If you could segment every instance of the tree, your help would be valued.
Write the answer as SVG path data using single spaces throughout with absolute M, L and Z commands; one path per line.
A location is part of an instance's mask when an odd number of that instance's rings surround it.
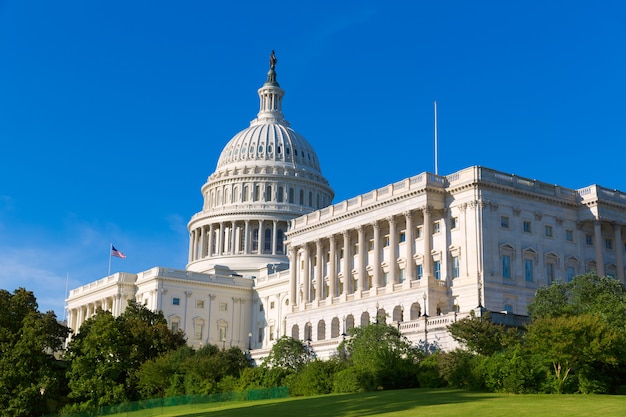
M 579 386 L 572 382 L 570 390 L 567 384 L 576 372 L 583 372 L 600 364 L 612 366 L 618 365 L 624 341 L 617 331 L 595 315 L 589 314 L 582 314 L 575 316 L 546 317 L 535 320 L 529 325 L 525 340 L 531 350 L 536 354 L 541 356 L 551 367 L 554 380 L 554 391 L 558 393 L 569 391 L 581 391 Z
M 39 312 L 36 299 L 33 293 L 23 288 L 19 288 L 12 294 L 5 290 L 0 290 L 0 363 L 0 416 L 26 416 L 46 414 L 56 410 L 49 407 L 65 394 L 65 385 L 63 363 L 54 356 L 61 351 L 63 342 L 69 333 L 69 329 L 58 322 L 55 314 L 51 311 L 44 313 Z
M 185 344 L 184 334 L 171 332 L 167 327 L 167 323 L 161 312 L 155 313 L 143 306 L 131 301 L 123 314 L 115 318 L 108 312 L 100 310 L 92 317 L 83 323 L 79 332 L 69 344 L 67 356 L 69 364 L 68 376 L 70 392 L 68 396 L 75 403 L 71 411 L 88 409 L 140 399 L 138 387 L 138 371 L 143 363 L 169 351 L 177 349 Z
M 517 334 L 515 329 L 507 329 L 502 325 L 494 324 L 491 320 L 489 312 L 484 312 L 481 316 L 477 316 L 474 311 L 471 311 L 469 316 L 462 319 L 448 326 L 448 330 L 454 339 L 466 347 L 470 351 L 485 356 L 489 356 L 506 348 L 518 340 Z
M 311 353 L 305 345 L 300 341 L 291 337 L 283 336 L 274 343 L 268 356 L 264 362 L 265 365 L 271 368 L 281 368 L 288 371 L 296 372 L 302 369 L 311 359 Z
M 396 327 L 379 322 L 351 329 L 350 338 L 343 341 L 337 349 L 341 352 L 345 352 L 350 368 L 341 372 L 341 377 L 351 379 L 344 374 L 352 373 L 357 375 L 357 379 L 361 381 L 360 388 L 366 390 L 382 388 L 387 389 L 405 388 L 417 386 L 418 361 L 424 354 L 419 350 L 414 348 L 410 343 L 407 338 L 402 335 Z

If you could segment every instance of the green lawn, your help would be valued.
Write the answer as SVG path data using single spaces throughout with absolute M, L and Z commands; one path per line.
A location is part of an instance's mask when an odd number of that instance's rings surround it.
M 433 416 L 442 417 L 451 416 L 474 417 L 561 416 L 583 416 L 622 417 L 626 415 L 626 396 L 566 395 L 516 395 L 481 393 L 444 389 L 411 389 L 381 392 L 292 398 L 286 399 L 187 406 L 180 406 L 116 415 L 116 417 L 171 416 L 199 417 L 203 416 L 216 417 L 239 417 L 243 416 L 262 417 L 358 417 L 362 416 L 395 417 Z

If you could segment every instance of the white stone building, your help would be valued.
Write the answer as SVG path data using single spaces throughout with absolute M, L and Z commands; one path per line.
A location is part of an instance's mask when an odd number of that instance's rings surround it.
M 173 330 L 184 330 L 190 345 L 198 347 L 209 343 L 224 347 L 239 346 L 257 358 L 265 357 L 275 339 L 285 334 L 308 342 L 320 358 L 332 355 L 350 327 L 362 325 L 380 318 L 394 323 L 412 342 L 435 341 L 446 350 L 456 346 L 445 330 L 447 325 L 478 308 L 489 310 L 497 320 L 514 324 L 523 316 L 538 287 L 592 271 L 624 281 L 624 242 L 621 229 L 626 225 L 626 194 L 594 185 L 576 191 L 476 166 L 445 176 L 424 173 L 332 205 L 333 192 L 321 171 L 316 154 L 306 139 L 290 128 L 282 113 L 283 90 L 278 85 L 273 61 L 265 84 L 258 90 L 261 108 L 255 120 L 226 144 L 216 167 L 202 188 L 204 206 L 188 223 L 190 242 L 186 271 L 157 267 L 136 274 L 117 273 L 71 291 L 67 300 L 68 324 L 76 333 L 82 322 L 100 308 L 120 314 L 131 299 L 163 312 Z

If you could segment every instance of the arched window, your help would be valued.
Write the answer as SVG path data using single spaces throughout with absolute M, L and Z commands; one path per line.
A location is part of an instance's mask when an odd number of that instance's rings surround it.
M 259 245 L 259 232 L 258 228 L 254 228 L 252 232 L 252 251 L 254 252 L 258 251 Z
M 325 340 L 326 336 L 326 327 L 325 322 L 324 320 L 320 320 L 318 323 L 317 328 L 317 340 Z
M 267 202 L 269 202 L 273 200 L 272 197 L 272 189 L 271 185 L 267 185 L 266 187 L 265 200 Z
M 304 190 L 301 189 L 299 195 L 299 203 L 300 205 L 304 205 Z
M 284 233 L 282 229 L 278 229 L 277 234 L 277 247 L 276 249 L 277 253 L 282 254 L 283 254 L 284 250 Z
M 289 202 L 290 204 L 294 204 L 295 202 L 295 190 L 292 188 L 290 188 L 289 191 Z
M 244 186 L 243 199 L 244 202 L 249 200 L 249 187 L 250 186 L 246 185 Z
M 284 202 L 283 187 L 281 186 L 278 187 L 277 197 L 277 201 L 280 203 Z

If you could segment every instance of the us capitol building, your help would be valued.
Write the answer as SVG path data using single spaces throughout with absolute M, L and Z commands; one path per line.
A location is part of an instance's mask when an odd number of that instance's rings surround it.
M 214 171 L 202 187 L 203 208 L 190 218 L 188 262 L 185 271 L 158 266 L 140 273 L 117 273 L 72 290 L 66 301 L 68 324 L 74 332 L 100 308 L 119 316 L 132 299 L 164 314 L 172 330 L 182 330 L 193 348 L 212 343 L 222 348 L 237 346 L 259 360 L 267 355 L 275 339 L 285 335 L 302 340 L 321 358 L 332 355 L 351 328 L 380 320 L 396 326 L 412 343 L 437 343 L 444 351 L 457 347 L 445 327 L 472 312 L 490 311 L 494 321 L 517 325 L 525 318 L 526 308 L 539 287 L 592 271 L 624 282 L 624 242 L 621 231 L 626 224 L 626 194 L 594 185 L 574 190 L 474 165 L 446 176 L 425 172 L 333 205 L 334 193 L 321 171 L 319 159 L 309 142 L 292 128 L 282 113 L 283 92 L 275 76 L 276 59 L 272 52 L 267 80 L 259 90 L 260 108 L 256 118 L 225 145 Z

